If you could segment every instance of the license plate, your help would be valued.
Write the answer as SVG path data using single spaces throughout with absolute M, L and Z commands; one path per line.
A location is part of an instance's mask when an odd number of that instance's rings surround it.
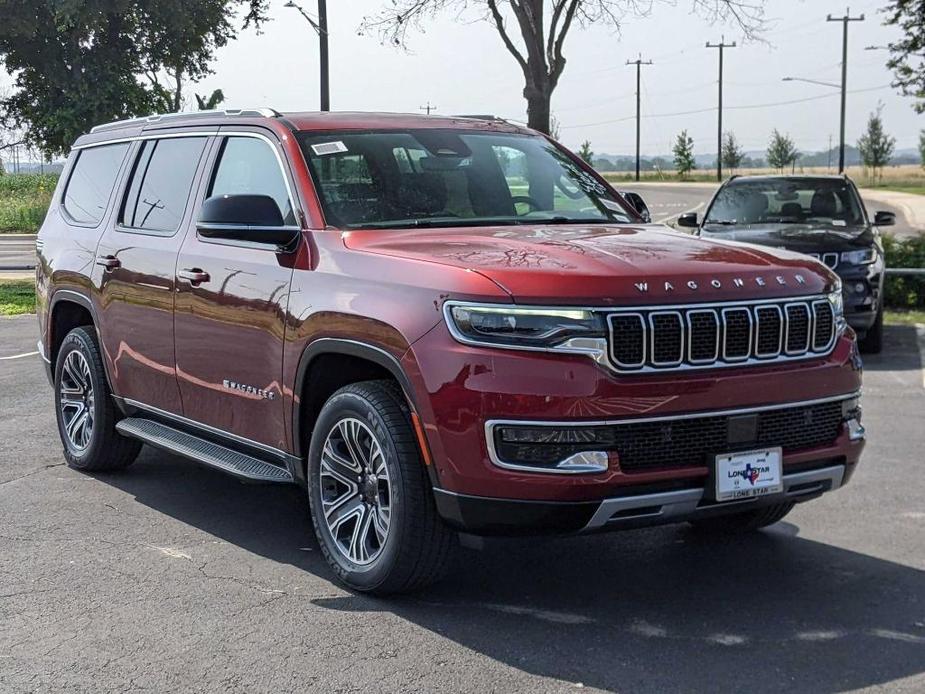
M 715 497 L 717 501 L 727 501 L 767 495 L 783 492 L 782 471 L 782 455 L 781 448 L 769 449 L 718 455 L 715 462 Z

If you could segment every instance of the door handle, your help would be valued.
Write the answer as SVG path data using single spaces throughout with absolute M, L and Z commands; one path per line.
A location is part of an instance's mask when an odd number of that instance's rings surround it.
M 121 267 L 121 261 L 117 257 L 110 255 L 105 256 L 99 256 L 96 261 L 96 264 L 103 267 L 107 270 L 112 270 Z
M 210 274 L 198 268 L 194 268 L 192 269 L 183 269 L 178 272 L 178 276 L 189 281 L 193 284 L 198 284 L 204 282 L 208 282 L 210 279 Z

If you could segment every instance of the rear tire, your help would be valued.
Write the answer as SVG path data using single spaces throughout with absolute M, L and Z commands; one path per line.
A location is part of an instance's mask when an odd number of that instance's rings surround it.
M 383 595 L 417 590 L 442 579 L 457 544 L 456 535 L 442 522 L 435 507 L 433 492 L 412 428 L 409 409 L 400 388 L 390 381 L 370 381 L 344 386 L 325 403 L 314 426 L 308 457 L 308 490 L 312 521 L 323 554 L 341 582 L 354 590 Z
M 110 393 L 94 329 L 90 326 L 74 328 L 65 336 L 57 356 L 55 372 L 55 407 L 59 434 L 64 447 L 64 456 L 69 466 L 82 471 L 111 471 L 123 469 L 135 461 L 141 447 L 141 442 L 121 436 L 114 427 L 119 417 Z
M 884 310 L 882 305 L 879 310 L 874 324 L 859 342 L 859 348 L 861 352 L 871 354 L 878 354 L 882 351 L 883 343 L 883 330 Z
M 691 521 L 691 525 L 696 529 L 703 532 L 730 535 L 748 533 L 774 524 L 780 521 L 794 508 L 794 502 L 785 502 L 743 512 Z

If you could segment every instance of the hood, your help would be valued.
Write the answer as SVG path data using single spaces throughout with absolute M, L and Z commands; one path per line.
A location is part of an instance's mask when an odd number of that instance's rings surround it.
M 758 299 L 823 293 L 832 285 L 836 276 L 816 261 L 791 253 L 733 242 L 694 237 L 658 226 L 564 225 L 510 226 L 407 230 L 362 230 L 343 233 L 344 244 L 352 250 L 437 263 L 483 274 L 509 293 L 516 302 L 529 303 L 603 305 L 634 305 Z
M 787 249 L 802 253 L 818 253 L 833 252 L 870 247 L 875 241 L 873 232 L 869 226 L 848 227 L 829 224 L 792 224 L 770 223 L 735 227 L 706 224 L 701 232 L 710 238 L 751 243 Z

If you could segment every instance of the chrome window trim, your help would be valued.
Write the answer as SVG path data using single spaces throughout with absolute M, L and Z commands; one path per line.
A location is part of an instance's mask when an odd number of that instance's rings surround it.
M 751 311 L 748 307 L 733 307 L 721 309 L 723 333 L 723 340 L 722 361 L 732 364 L 737 364 L 746 362 L 752 358 L 752 342 L 754 338 L 754 318 Z M 727 344 L 726 333 L 726 328 L 727 324 L 726 315 L 729 312 L 744 312 L 748 319 L 748 328 L 747 353 L 743 356 L 727 356 L 726 348 Z
M 811 351 L 812 340 L 814 335 L 814 315 L 809 305 L 805 302 L 792 302 L 784 305 L 784 312 L 786 319 L 784 323 L 785 331 L 783 345 L 785 354 L 789 355 L 802 354 Z M 790 325 L 789 310 L 792 308 L 801 308 L 806 312 L 807 322 L 807 339 L 805 348 L 794 351 L 789 350 L 789 339 Z
M 275 156 L 285 184 L 291 207 L 297 219 L 304 216 L 301 208 L 297 203 L 297 199 L 294 194 L 285 165 L 278 149 L 278 144 L 266 135 L 250 131 L 223 131 L 219 129 L 227 126 L 220 124 L 212 126 L 207 126 L 210 130 L 187 131 L 174 133 L 166 132 L 154 133 L 128 137 L 103 140 L 96 142 L 72 146 L 71 150 L 80 150 L 126 142 L 185 137 L 214 137 L 218 138 L 235 137 L 248 137 L 262 140 L 268 145 Z M 216 158 L 213 162 L 213 173 L 220 160 Z
M 861 397 L 861 391 L 857 390 L 850 393 L 808 400 L 787 402 L 769 405 L 647 417 L 632 417 L 614 420 L 596 420 L 586 421 L 492 419 L 486 420 L 484 427 L 488 454 L 491 463 L 499 468 L 512 471 L 548 474 L 590 474 L 585 472 L 509 463 L 499 458 L 494 441 L 494 429 L 499 426 L 510 426 L 576 428 L 625 425 L 704 418 L 760 413 L 854 399 Z
M 648 334 L 647 325 L 643 314 L 636 312 L 627 312 L 619 314 L 612 312 L 606 316 L 608 328 L 608 351 L 611 362 L 617 366 L 624 369 L 637 369 L 643 367 L 646 362 Z M 633 364 L 624 363 L 617 359 L 614 350 L 614 342 L 612 338 L 614 327 L 611 320 L 618 315 L 625 316 L 633 316 L 637 317 L 642 328 L 642 359 L 640 362 Z
M 719 358 L 720 337 L 721 329 L 720 319 L 715 310 L 709 309 L 695 309 L 687 312 L 686 317 L 688 332 L 688 339 L 687 360 L 692 364 L 714 364 Z M 691 352 L 692 342 L 690 338 L 693 332 L 691 317 L 695 314 L 707 314 L 713 317 L 716 333 L 716 341 L 713 357 L 709 359 L 694 359 Z
M 773 304 L 761 305 L 753 307 L 756 328 L 754 339 L 754 349 L 753 353 L 755 357 L 762 360 L 775 358 L 782 353 L 782 339 L 784 331 L 784 317 L 779 305 Z M 760 311 L 770 309 L 777 310 L 779 325 L 777 340 L 777 348 L 772 351 L 764 353 L 759 352 L 759 342 L 761 338 L 761 324 Z
M 814 329 L 812 335 L 812 344 L 810 352 L 814 354 L 828 354 L 832 349 L 837 339 L 838 332 L 838 328 L 834 310 L 828 299 L 825 298 L 811 301 Z M 815 306 L 818 304 L 825 306 L 831 314 L 832 326 L 830 333 L 828 342 L 821 348 L 816 346 L 815 325 Z

